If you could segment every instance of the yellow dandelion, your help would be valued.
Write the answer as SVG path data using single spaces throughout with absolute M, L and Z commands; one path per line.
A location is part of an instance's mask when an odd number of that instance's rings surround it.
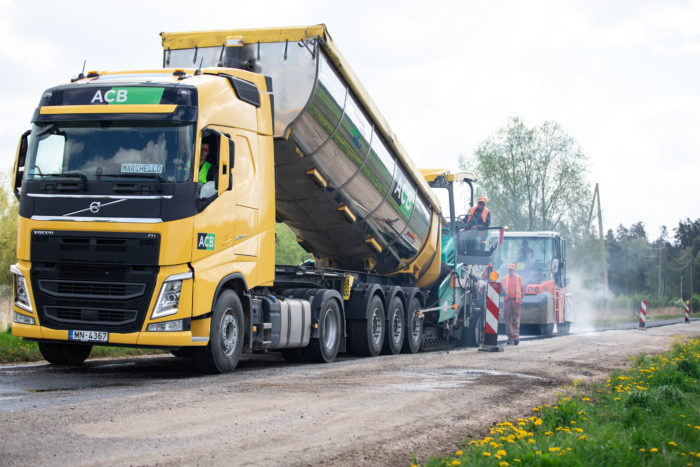
M 577 427 L 573 429 L 575 430 L 574 431 L 578 433 L 582 433 L 583 431 L 583 429 Z
M 586 435 L 582 435 L 578 437 L 578 439 L 583 441 L 584 440 L 588 437 Z
M 590 401 L 590 398 L 586 397 L 582 398 L 582 402 L 583 401 L 587 402 Z
M 550 447 L 549 450 L 551 452 L 556 452 L 560 451 L 561 448 L 557 447 Z
M 669 440 L 668 445 L 675 447 L 677 447 L 677 443 L 673 442 L 675 441 L 670 441 Z
M 504 450 L 498 450 L 497 453 L 497 455 L 502 456 L 506 456 L 507 454 L 508 453 Z
M 463 452 L 461 450 L 457 450 L 459 451 L 456 451 L 456 455 L 458 456 L 462 456 Z
M 649 451 L 653 453 L 659 452 L 658 451 L 658 449 L 657 448 L 653 448 Z
M 534 422 L 535 427 L 536 426 L 538 426 L 542 425 L 543 422 L 542 419 L 537 418 Z
M 482 452 L 482 456 L 486 457 L 490 457 L 491 455 L 491 453 L 489 452 Z
M 642 452 L 646 452 L 646 449 L 642 448 L 640 448 L 639 451 Z
M 455 459 L 454 459 L 451 464 L 455 466 L 461 465 L 461 462 L 459 460 Z
M 508 462 L 504 461 L 503 461 L 499 463 L 499 466 L 502 467 L 506 467 L 510 464 Z
M 541 455 L 542 453 L 542 451 L 539 451 L 539 450 L 534 453 L 537 455 Z
M 528 441 L 529 444 L 535 444 L 536 442 L 537 441 L 533 438 L 530 438 Z

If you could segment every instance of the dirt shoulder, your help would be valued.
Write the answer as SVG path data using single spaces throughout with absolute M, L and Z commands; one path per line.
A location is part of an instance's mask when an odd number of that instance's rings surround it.
M 68 392 L 54 391 L 47 395 L 51 403 L 13 412 L 0 412 L 0 422 L 6 434 L 0 440 L 0 456 L 12 465 L 40 464 L 189 465 L 299 465 L 303 464 L 366 465 L 408 465 L 414 450 L 419 461 L 439 452 L 456 448 L 461 439 L 481 434 L 493 423 L 529 414 L 533 407 L 553 400 L 557 392 L 578 378 L 588 385 L 605 379 L 612 369 L 630 366 L 633 355 L 658 353 L 669 349 L 674 335 L 700 336 L 700 322 L 640 330 L 612 331 L 525 342 L 497 354 L 468 349 L 365 359 L 347 359 L 328 365 L 300 365 L 276 364 L 247 370 L 244 362 L 240 372 L 228 375 L 167 380 L 154 378 L 136 386 L 83 389 L 91 398 L 76 402 Z M 52 370 L 46 370 L 46 378 L 62 376 Z

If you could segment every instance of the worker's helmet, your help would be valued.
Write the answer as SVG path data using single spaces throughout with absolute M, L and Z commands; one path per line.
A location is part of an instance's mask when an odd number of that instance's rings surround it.
M 478 202 L 483 202 L 485 205 L 487 201 L 487 198 L 484 196 L 480 196 L 478 199 Z
M 508 268 L 509 270 L 512 269 L 514 270 L 515 268 L 515 264 L 512 263 L 508 265 Z

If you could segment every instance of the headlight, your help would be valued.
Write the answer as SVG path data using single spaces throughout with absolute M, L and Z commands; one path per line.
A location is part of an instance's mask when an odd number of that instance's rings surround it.
M 10 270 L 14 277 L 14 285 L 13 289 L 14 295 L 14 301 L 15 305 L 24 310 L 29 312 L 33 312 L 24 276 L 16 265 L 11 265 Z
M 176 274 L 167 278 L 163 284 L 155 307 L 153 313 L 152 311 L 151 319 L 155 319 L 171 315 L 177 313 L 182 286 L 182 281 L 188 279 L 192 279 L 192 272 L 188 272 L 186 273 Z
M 28 316 L 15 312 L 14 313 L 14 322 L 21 324 L 34 325 L 35 321 L 33 317 Z
M 147 327 L 147 331 L 154 332 L 169 332 L 184 331 L 184 320 L 175 320 L 173 321 L 169 321 L 149 324 Z

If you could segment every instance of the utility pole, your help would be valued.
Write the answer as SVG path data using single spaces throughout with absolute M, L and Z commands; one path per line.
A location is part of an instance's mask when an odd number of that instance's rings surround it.
M 589 212 L 587 227 L 588 231 L 592 217 L 593 209 L 597 201 L 597 209 L 599 232 L 599 236 L 601 251 L 604 288 L 604 302 L 605 308 L 608 313 L 610 312 L 610 304 L 608 295 L 609 289 L 607 265 L 602 222 L 602 215 L 601 208 L 599 184 L 596 182 L 592 203 Z
M 662 275 L 661 268 L 662 260 L 663 242 L 663 238 L 661 241 L 661 246 L 659 250 L 659 257 L 658 278 L 658 286 L 657 303 L 657 307 L 660 308 L 661 304 L 661 287 Z

